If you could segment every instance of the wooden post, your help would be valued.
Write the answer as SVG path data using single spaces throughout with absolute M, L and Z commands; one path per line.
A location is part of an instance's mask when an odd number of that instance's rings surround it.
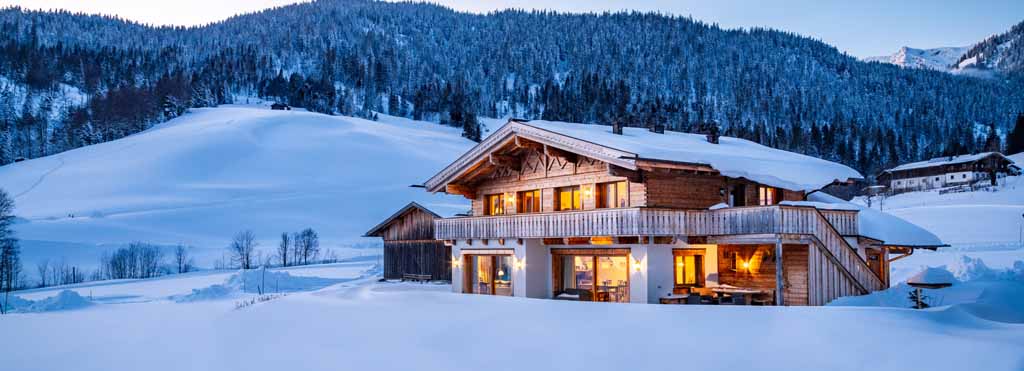
M 775 246 L 776 284 L 776 305 L 782 306 L 784 304 L 783 297 L 784 299 L 783 291 L 784 287 L 783 282 L 783 246 L 781 237 L 777 237 L 777 240 Z

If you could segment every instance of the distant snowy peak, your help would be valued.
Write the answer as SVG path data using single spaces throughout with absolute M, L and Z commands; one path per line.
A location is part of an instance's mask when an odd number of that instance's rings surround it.
M 957 59 L 955 64 L 956 70 L 964 71 L 968 70 L 995 71 L 1005 73 L 1019 73 L 1024 72 L 1024 43 L 1020 42 L 1024 34 L 1024 21 L 1011 28 L 1008 32 L 992 36 L 973 46 Z
M 947 72 L 951 72 L 951 67 L 957 63 L 961 56 L 966 53 L 969 47 L 946 47 L 927 49 L 919 49 L 903 46 L 896 53 L 886 56 L 869 57 L 864 60 L 871 62 L 889 63 L 907 68 L 920 68 Z

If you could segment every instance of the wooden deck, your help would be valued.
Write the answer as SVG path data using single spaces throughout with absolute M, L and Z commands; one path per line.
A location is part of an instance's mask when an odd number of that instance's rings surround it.
M 811 207 L 777 206 L 727 208 L 718 210 L 681 210 L 646 208 L 603 209 L 582 211 L 439 219 L 435 221 L 435 237 L 440 240 L 475 239 L 552 238 L 606 236 L 635 236 L 668 235 L 695 236 L 804 235 L 816 249 L 812 249 L 810 260 L 823 267 L 834 266 L 835 270 L 821 269 L 826 273 L 832 271 L 840 272 L 838 277 L 817 277 L 812 269 L 810 285 L 828 285 L 835 294 L 820 298 L 811 298 L 811 302 L 827 301 L 835 297 L 874 291 L 884 288 L 881 280 L 843 237 L 858 235 L 857 213 L 853 211 L 821 210 Z

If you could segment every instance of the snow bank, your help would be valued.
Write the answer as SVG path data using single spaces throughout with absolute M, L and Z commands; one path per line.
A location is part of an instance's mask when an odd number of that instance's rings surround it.
M 524 124 L 634 154 L 640 158 L 691 163 L 706 164 L 719 171 L 723 175 L 735 178 L 745 178 L 760 183 L 795 190 L 814 190 L 819 189 L 837 180 L 862 179 L 862 175 L 850 167 L 818 158 L 771 148 L 747 140 L 722 136 L 719 144 L 709 143 L 704 135 L 667 131 L 662 135 L 640 128 L 624 128 L 622 135 L 613 134 L 610 126 L 534 120 Z
M 30 313 L 80 309 L 93 305 L 93 303 L 76 292 L 69 290 L 63 290 L 55 296 L 33 301 L 24 299 L 17 296 L 11 296 L 6 305 L 11 312 Z
M 918 284 L 929 284 L 948 283 L 952 284 L 958 282 L 955 276 L 951 272 L 944 268 L 928 267 L 913 276 L 906 281 L 909 284 L 913 283 Z
M 258 269 L 239 272 L 230 276 L 224 283 L 211 285 L 207 287 L 192 290 L 191 294 L 171 296 L 170 299 L 177 302 L 189 302 L 220 299 L 230 297 L 240 293 L 274 293 L 308 291 L 318 289 L 338 283 L 348 281 L 349 279 L 326 278 L 311 276 L 293 276 L 288 272 Z
M 1012 269 L 998 270 L 988 268 L 981 260 L 965 256 L 951 271 L 947 266 L 935 267 L 926 267 L 907 281 L 932 283 L 947 282 L 954 285 L 940 289 L 922 289 L 926 303 L 938 310 L 968 314 L 975 317 L 993 321 L 1012 323 L 1024 323 L 1024 261 L 1016 261 Z M 866 295 L 840 298 L 827 305 L 833 306 L 871 306 L 911 308 L 913 304 L 908 296 L 916 289 L 904 282 L 885 290 Z

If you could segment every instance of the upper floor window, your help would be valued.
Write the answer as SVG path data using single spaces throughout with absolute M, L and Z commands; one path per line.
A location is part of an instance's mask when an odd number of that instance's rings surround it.
M 504 215 L 505 213 L 504 202 L 502 194 L 494 194 L 492 195 L 486 195 L 484 201 L 484 211 L 485 215 Z
M 625 181 L 620 181 L 618 182 L 605 183 L 597 185 L 597 208 L 621 208 L 628 207 L 628 183 Z
M 517 193 L 517 213 L 535 213 L 541 211 L 541 194 L 540 190 L 531 190 L 527 191 L 522 191 Z
M 582 202 L 580 190 L 580 186 L 570 186 L 568 187 L 563 187 L 555 189 L 555 196 L 554 205 L 556 211 L 575 210 L 582 210 Z
M 759 199 L 759 206 L 766 206 L 778 204 L 781 200 L 781 192 L 778 188 L 770 187 L 765 187 L 761 186 L 763 187 L 758 187 Z

